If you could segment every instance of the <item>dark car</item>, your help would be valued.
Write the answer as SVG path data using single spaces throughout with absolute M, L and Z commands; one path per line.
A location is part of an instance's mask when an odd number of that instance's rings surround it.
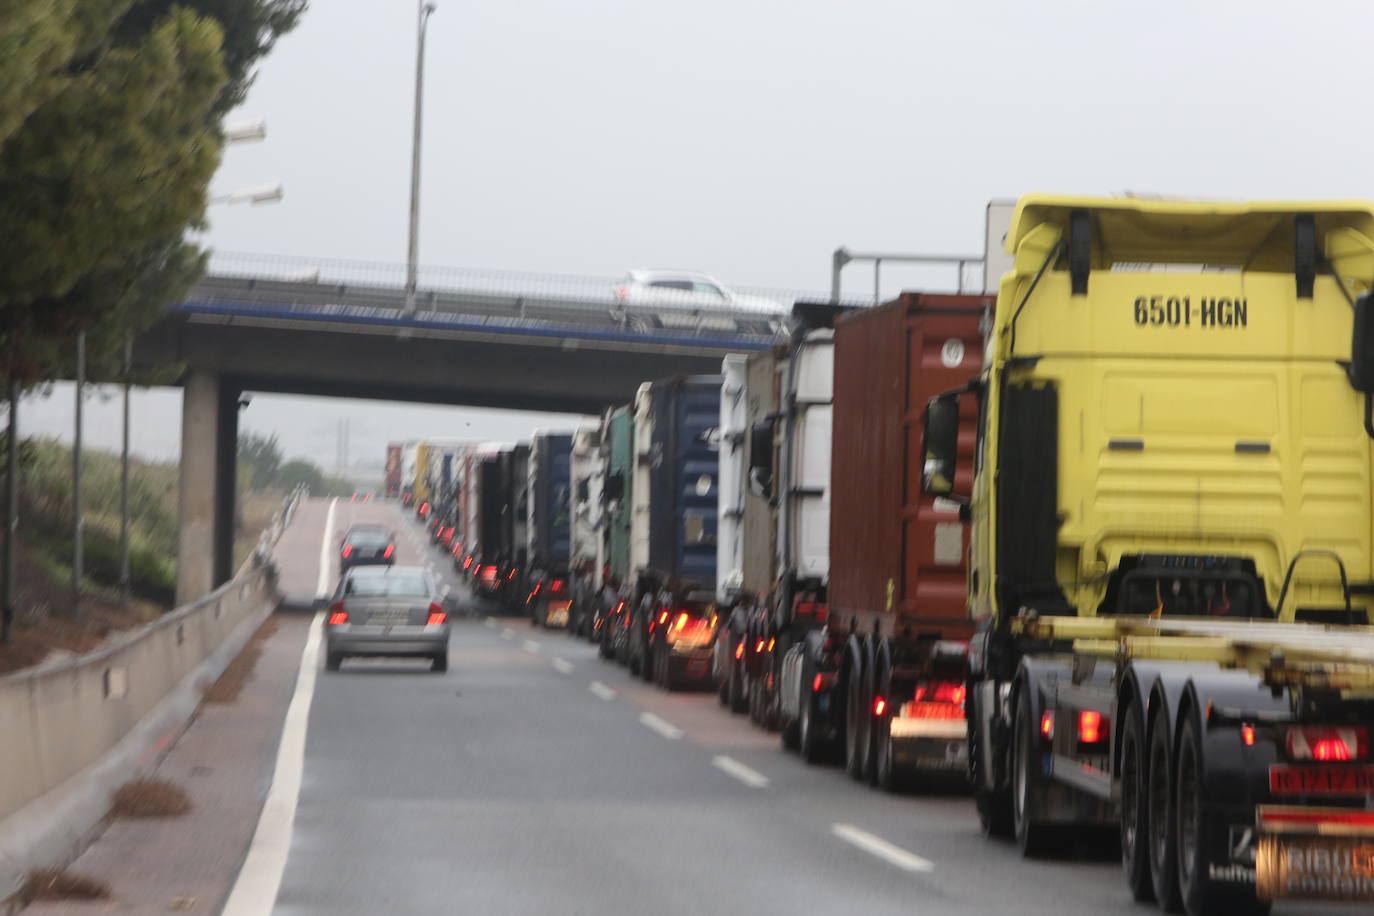
M 342 573 L 355 566 L 372 565 L 392 565 L 395 560 L 395 540 L 393 534 L 384 527 L 367 525 L 351 527 L 340 541 L 340 572 Z
M 648 677 L 662 687 L 670 691 L 680 687 L 703 688 L 711 686 L 711 664 L 718 619 L 714 596 L 708 592 L 695 592 L 682 599 L 663 603 L 650 623 L 647 652 Z

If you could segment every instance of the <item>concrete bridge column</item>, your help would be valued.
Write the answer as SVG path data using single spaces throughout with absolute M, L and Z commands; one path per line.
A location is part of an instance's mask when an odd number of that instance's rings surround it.
M 232 577 L 237 438 L 238 390 L 214 373 L 194 370 L 189 373 L 184 384 L 179 492 L 179 529 L 176 598 L 178 605 L 196 600 Z

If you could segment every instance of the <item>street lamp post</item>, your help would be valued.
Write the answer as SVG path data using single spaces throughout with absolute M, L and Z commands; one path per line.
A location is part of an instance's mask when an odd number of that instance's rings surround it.
M 419 193 L 421 152 L 423 82 L 425 39 L 428 20 L 437 7 L 429 0 L 419 0 L 417 31 L 417 44 L 410 195 L 405 310 L 406 314 L 413 314 L 416 309 L 418 240 Z

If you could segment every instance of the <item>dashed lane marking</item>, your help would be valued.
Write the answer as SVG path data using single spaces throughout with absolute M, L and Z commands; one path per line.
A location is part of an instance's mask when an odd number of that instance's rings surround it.
M 484 621 L 484 625 L 489 628 L 494 628 L 498 625 L 495 619 L 491 617 L 486 617 Z
M 614 699 L 616 695 L 616 691 L 603 683 L 598 681 L 593 681 L 589 686 L 589 690 L 596 696 L 605 701 L 609 701 Z
M 503 628 L 501 632 L 501 637 L 506 639 L 510 639 L 514 637 L 514 631 L 509 628 Z
M 712 762 L 713 766 L 752 788 L 764 788 L 768 786 L 769 778 L 742 763 L 724 755 L 718 755 L 713 758 Z
M 538 642 L 531 640 L 525 640 L 523 643 L 524 650 L 531 653 L 538 653 L 541 651 L 541 647 Z
M 676 740 L 681 738 L 683 734 L 682 730 L 654 714 L 646 712 L 640 715 L 639 721 L 665 738 L 671 740 Z
M 925 873 L 934 870 L 933 862 L 909 852 L 855 826 L 839 823 L 832 825 L 832 833 L 840 839 L 905 871 L 916 873 Z
M 566 660 L 561 658 L 554 658 L 551 663 L 552 667 L 559 672 L 566 675 L 571 674 L 574 670 L 574 665 Z

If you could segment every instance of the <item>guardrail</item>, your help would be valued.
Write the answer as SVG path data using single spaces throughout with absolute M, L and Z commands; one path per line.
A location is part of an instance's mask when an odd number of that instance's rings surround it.
M 107 812 L 112 791 L 155 760 L 198 707 L 202 690 L 215 680 L 279 600 L 270 551 L 305 494 L 300 487 L 289 495 L 235 578 L 199 600 L 173 610 L 140 627 L 111 636 L 103 646 L 83 655 L 52 660 L 27 670 L 0 677 L 0 913 L 30 869 L 68 861 Z

